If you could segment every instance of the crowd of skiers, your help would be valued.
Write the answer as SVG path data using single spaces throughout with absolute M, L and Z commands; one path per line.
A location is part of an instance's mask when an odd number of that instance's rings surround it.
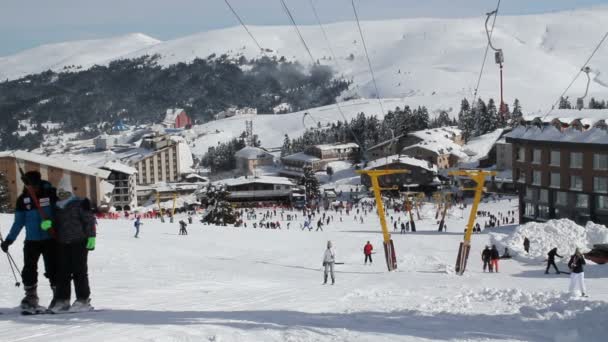
M 25 239 L 23 247 L 23 268 L 21 273 L 25 294 L 20 305 L 23 314 L 33 314 L 47 312 L 59 313 L 66 311 L 78 311 L 91 310 L 88 271 L 88 252 L 95 249 L 96 237 L 96 221 L 89 199 L 76 197 L 69 176 L 64 176 L 56 187 L 48 181 L 43 179 L 39 171 L 29 171 L 22 175 L 24 187 L 16 202 L 14 220 L 8 235 L 0 244 L 0 248 L 6 253 L 25 227 Z M 47 309 L 39 304 L 38 285 L 38 263 L 42 256 L 44 267 L 44 275 L 48 280 L 53 294 Z M 70 305 L 72 280 L 74 284 L 76 300 Z

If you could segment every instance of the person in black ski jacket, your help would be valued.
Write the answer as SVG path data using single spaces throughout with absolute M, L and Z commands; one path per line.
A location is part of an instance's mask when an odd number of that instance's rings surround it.
M 52 228 L 53 208 L 56 198 L 56 190 L 48 181 L 42 180 L 40 172 L 36 171 L 29 171 L 22 176 L 22 180 L 25 185 L 21 195 L 17 198 L 13 224 L 8 235 L 0 247 L 4 252 L 8 252 L 9 247 L 17 238 L 21 231 L 25 226 L 25 239 L 23 247 L 24 263 L 22 274 L 22 280 L 24 287 L 25 295 L 21 302 L 21 309 L 27 311 L 36 310 L 39 306 L 39 299 L 37 291 L 38 279 L 38 262 L 42 255 L 45 271 L 44 276 L 48 278 L 53 294 L 55 293 L 57 272 L 56 263 L 56 243 L 49 231 L 44 231 L 42 226 Z
M 556 272 L 556 274 L 560 274 L 560 272 L 555 263 L 555 257 L 563 258 L 563 256 L 560 256 L 557 252 L 557 248 L 553 248 L 548 252 L 547 256 L 548 256 L 546 269 L 545 274 L 548 274 L 550 266 L 553 266 Z
M 529 253 L 530 243 L 529 239 L 526 237 L 525 236 L 523 243 L 524 249 L 526 253 Z
M 495 245 L 492 245 L 491 254 L 491 264 L 494 270 L 494 272 L 498 273 L 498 261 L 500 258 L 499 252 Z
M 489 272 L 493 272 L 493 269 L 491 263 L 490 264 L 491 258 L 491 251 L 489 247 L 489 246 L 486 245 L 484 250 L 482 251 L 481 258 L 483 262 L 483 272 L 486 272 L 486 268 L 488 268 Z
M 580 290 L 581 296 L 586 297 L 586 289 L 584 281 L 584 266 L 586 262 L 584 257 L 578 248 L 576 248 L 574 256 L 573 254 L 568 262 L 568 266 L 571 271 L 570 278 L 570 283 L 569 290 L 571 294 L 577 294 Z
M 89 199 L 75 197 L 69 176 L 64 176 L 58 188 L 57 194 L 58 200 L 55 207 L 55 218 L 58 246 L 57 250 L 58 256 L 58 268 L 56 302 L 48 309 L 54 313 L 69 311 L 85 311 L 92 310 L 90 303 L 90 290 L 88 274 L 88 252 L 95 249 L 96 231 L 96 220 L 93 214 Z M 72 278 L 76 295 L 76 300 L 70 307 L 71 287 Z

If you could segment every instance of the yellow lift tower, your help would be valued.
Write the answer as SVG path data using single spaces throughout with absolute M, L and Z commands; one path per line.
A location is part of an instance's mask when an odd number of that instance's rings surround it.
M 394 245 L 389 233 L 386 222 L 384 207 L 381 194 L 381 190 L 392 190 L 397 188 L 381 188 L 379 182 L 379 177 L 395 174 L 409 173 L 409 170 L 402 169 L 400 170 L 360 170 L 356 173 L 366 175 L 370 177 L 372 188 L 373 189 L 379 218 L 383 234 L 383 243 L 388 270 L 393 272 L 397 267 L 396 255 L 394 249 Z
M 463 188 L 463 190 L 470 190 L 475 191 L 475 194 L 467 226 L 464 237 L 464 241 L 460 243 L 455 270 L 457 274 L 462 275 L 465 271 L 470 248 L 470 243 L 477 212 L 478 206 L 481 200 L 481 196 L 484 188 L 484 184 L 487 176 L 495 176 L 496 172 L 492 171 L 474 170 L 460 170 L 456 171 L 449 172 L 449 176 L 458 176 L 467 177 L 477 184 L 472 188 Z

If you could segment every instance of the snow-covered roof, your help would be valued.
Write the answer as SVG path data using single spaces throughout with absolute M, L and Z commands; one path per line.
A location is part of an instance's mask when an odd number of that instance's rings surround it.
M 538 118 L 545 123 L 549 123 L 556 119 L 563 123 L 568 124 L 575 120 L 580 120 L 582 124 L 591 126 L 600 120 L 608 119 L 608 110 L 588 109 L 576 110 L 578 109 L 556 109 L 551 111 L 547 114 L 542 112 L 532 113 L 524 115 L 524 121 L 533 121 Z
M 471 156 L 469 161 L 477 161 L 486 157 L 489 153 L 493 147 L 503 134 L 504 129 L 498 129 L 494 131 L 474 138 L 473 138 L 463 147 L 465 152 Z
M 284 160 L 305 161 L 311 161 L 309 162 L 315 161 L 319 161 L 320 159 L 319 158 L 315 156 L 309 155 L 303 152 L 299 152 L 299 153 L 292 154 L 281 158 Z
M 415 131 L 408 134 L 414 136 L 415 136 L 421 139 L 425 140 L 446 139 L 451 140 L 453 134 L 456 135 L 461 135 L 461 130 L 456 127 L 448 126 L 449 127 L 444 127 Z
M 285 177 L 267 176 L 261 176 L 257 177 L 249 176 L 241 176 L 243 177 L 225 179 L 214 182 L 216 184 L 223 184 L 227 186 L 236 186 L 246 184 L 260 183 L 265 184 L 290 185 L 295 185 L 290 179 Z
M 272 157 L 272 155 L 263 149 L 257 147 L 247 146 L 236 152 L 235 153 L 235 157 L 247 159 L 251 160 L 252 159 L 265 158 Z
M 430 171 L 437 172 L 437 166 L 427 161 L 407 156 L 399 155 L 391 155 L 393 156 L 383 157 L 375 160 L 368 163 L 366 170 L 370 170 L 374 169 L 395 163 L 400 163 L 419 167 Z
M 346 143 L 342 144 L 327 144 L 315 145 L 316 148 L 323 151 L 337 149 L 350 149 L 359 148 L 359 145 L 355 143 Z
M 116 161 L 111 161 L 106 163 L 102 166 L 102 168 L 122 173 L 130 175 L 137 173 L 137 169 L 118 162 Z
M 568 128 L 562 131 L 552 126 L 549 126 L 541 128 L 534 126 L 530 126 L 526 127 L 522 126 L 515 127 L 507 136 L 507 139 L 519 139 L 536 141 L 553 142 L 585 143 L 590 144 L 608 144 L 608 133 L 606 130 L 599 128 L 591 128 L 584 131 L 580 131 L 573 128 Z
M 187 175 L 183 178 L 188 179 L 198 179 L 206 181 L 208 181 L 208 178 L 205 177 L 197 174 L 192 173 Z
M 72 161 L 64 159 L 60 159 L 23 151 L 7 151 L 3 152 L 0 152 L 0 157 L 9 157 L 40 164 L 66 170 L 73 172 L 99 177 L 105 179 L 110 175 L 110 171 L 91 167 L 84 164 L 72 162 Z
M 462 147 L 459 144 L 434 141 L 422 141 L 422 142 L 403 148 L 402 151 L 404 153 L 410 149 L 419 148 L 425 149 L 429 151 L 433 152 L 439 155 L 447 154 L 451 154 L 461 158 L 468 156 L 462 151 Z

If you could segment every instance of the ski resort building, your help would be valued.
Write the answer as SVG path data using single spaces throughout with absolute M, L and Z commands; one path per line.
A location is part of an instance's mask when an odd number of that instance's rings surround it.
M 434 151 L 433 154 L 439 155 L 439 154 L 447 156 L 452 153 L 452 159 L 442 157 L 442 165 L 444 158 L 446 163 L 454 162 L 454 157 L 462 157 L 462 147 L 463 143 L 461 131 L 455 127 L 443 127 L 439 128 L 422 130 L 400 135 L 373 146 L 367 149 L 368 158 L 372 160 L 397 154 L 404 152 L 404 149 L 415 145 L 424 146 L 426 145 L 426 149 L 430 151 Z M 432 158 L 436 160 L 437 156 Z M 439 152 L 440 148 L 443 151 Z
M 427 161 L 405 156 L 395 155 L 377 159 L 367 164 L 365 170 L 396 169 L 405 169 L 411 171 L 407 173 L 382 176 L 379 179 L 381 187 L 396 187 L 403 189 L 410 187 L 424 190 L 430 187 L 435 187 L 439 183 L 436 177 L 437 171 L 437 167 L 433 164 Z M 361 175 L 361 183 L 368 187 L 372 185 L 370 179 L 367 175 Z
M 190 173 L 193 162 L 191 151 L 185 141 L 178 137 L 173 137 L 165 135 L 157 135 L 143 138 L 139 151 L 128 159 L 129 164 L 137 170 L 137 185 L 147 185 L 162 182 L 170 183 L 180 181 L 182 174 Z
M 360 147 L 355 143 L 346 143 L 342 144 L 327 144 L 315 145 L 307 149 L 306 152 L 309 155 L 314 156 L 322 160 L 327 162 L 341 160 L 348 160 L 353 158 L 354 154 L 358 153 Z
M 251 146 L 247 146 L 240 150 L 235 153 L 235 157 L 238 171 L 244 175 L 254 175 L 255 169 L 261 166 L 269 166 L 274 164 L 274 156 L 265 150 L 261 148 Z
M 112 187 L 109 183 L 105 181 L 109 176 L 111 171 L 96 168 L 67 160 L 54 158 L 23 151 L 14 151 L 9 152 L 0 152 L 0 171 L 6 175 L 10 194 L 11 205 L 14 206 L 18 196 L 22 191 L 24 185 L 21 179 L 20 168 L 25 172 L 32 171 L 39 171 L 44 179 L 57 186 L 64 177 L 68 177 L 73 187 L 73 191 L 76 196 L 89 198 L 94 206 L 98 207 L 108 202 L 109 198 L 106 199 L 106 193 L 111 193 Z
M 533 125 L 516 127 L 513 131 L 506 135 L 506 142 L 512 144 L 513 178 L 519 192 L 520 222 L 567 218 L 583 224 L 589 221 L 608 225 L 608 135 L 606 122 L 602 118 L 608 117 L 606 111 L 594 110 L 592 118 L 563 119 L 567 117 L 542 119 L 535 120 Z M 580 115 L 579 111 L 569 111 Z M 571 120 L 569 125 L 566 120 Z
M 183 109 L 179 108 L 175 108 L 173 109 L 167 109 L 165 116 L 162 122 L 162 125 L 167 128 L 188 128 L 192 126 L 192 121 Z
M 307 154 L 303 152 L 299 152 L 288 156 L 282 157 L 281 159 L 283 166 L 279 173 L 288 177 L 302 177 L 304 173 L 304 168 L 311 168 L 313 172 L 322 171 L 328 163 L 315 156 Z
M 268 204 L 279 203 L 288 204 L 291 200 L 295 185 L 290 179 L 283 177 L 274 177 L 268 176 L 252 177 L 244 176 L 239 178 L 227 179 L 216 182 L 216 184 L 223 184 L 230 193 L 228 197 L 229 201 L 233 202 L 244 203 L 251 202 Z
M 112 199 L 110 204 L 117 210 L 130 210 L 137 207 L 136 180 L 137 170 L 134 168 L 115 161 L 112 161 L 105 164 L 102 169 L 110 171 L 110 174 L 106 180 L 114 186 L 112 194 Z

